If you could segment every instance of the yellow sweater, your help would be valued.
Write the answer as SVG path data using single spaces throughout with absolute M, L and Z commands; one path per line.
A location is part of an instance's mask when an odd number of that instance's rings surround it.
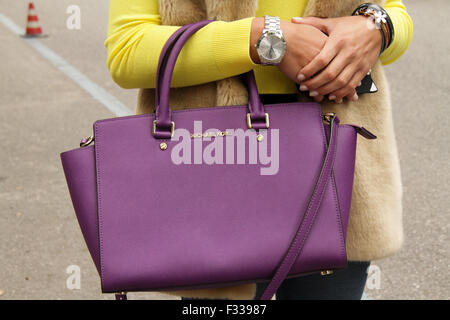
M 231 22 L 216 21 L 209 24 L 194 34 L 187 42 L 180 53 L 174 72 L 171 86 L 176 87 L 189 86 L 213 81 L 241 74 L 254 69 L 257 85 L 260 93 L 297 93 L 295 83 L 273 66 L 263 66 L 254 63 L 250 57 L 249 50 L 252 17 Z M 105 44 L 108 50 L 108 58 L 107 63 L 114 81 L 124 88 L 154 88 L 156 71 L 160 53 L 165 42 L 179 26 L 171 26 L 161 25 L 157 0 L 133 0 L 132 6 L 129 0 L 110 0 L 108 35 Z M 393 42 L 380 58 L 383 64 L 391 63 L 401 56 L 409 45 L 412 35 L 412 22 L 401 0 L 387 0 L 384 7 L 391 18 L 395 29 L 395 37 Z M 256 18 L 266 14 L 273 15 L 289 21 L 294 16 L 302 16 L 308 0 L 291 0 L 281 1 L 259 0 Z

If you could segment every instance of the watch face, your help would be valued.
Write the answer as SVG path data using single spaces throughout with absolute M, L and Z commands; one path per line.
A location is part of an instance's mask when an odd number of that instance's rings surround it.
M 264 36 L 260 41 L 258 48 L 259 54 L 265 59 L 269 61 L 275 61 L 281 58 L 285 52 L 286 48 L 286 42 L 278 36 L 274 34 L 269 33 Z

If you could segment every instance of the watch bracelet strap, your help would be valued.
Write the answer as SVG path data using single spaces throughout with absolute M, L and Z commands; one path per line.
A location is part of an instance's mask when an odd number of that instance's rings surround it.
M 281 27 L 281 22 L 280 17 L 276 16 L 264 15 L 264 29 L 263 29 L 261 34 L 263 35 L 266 33 L 272 33 L 276 35 L 276 36 L 283 37 L 283 33 Z M 266 61 L 264 57 L 261 56 L 258 51 L 259 58 L 260 57 L 261 65 L 266 65 L 270 66 L 277 65 L 269 61 Z M 256 43 L 255 46 L 256 48 Z
M 272 32 L 276 34 L 281 36 L 282 35 L 282 31 L 280 25 L 280 18 L 277 16 L 272 16 L 266 15 L 264 16 L 265 20 L 265 26 L 263 32 L 263 33 L 268 32 Z

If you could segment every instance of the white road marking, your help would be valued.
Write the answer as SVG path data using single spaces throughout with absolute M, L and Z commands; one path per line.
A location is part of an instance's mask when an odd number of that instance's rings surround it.
M 131 110 L 116 98 L 94 82 L 52 50 L 45 45 L 37 38 L 23 38 L 24 41 L 62 72 L 103 105 L 117 116 L 125 116 L 134 114 Z M 22 35 L 25 33 L 24 29 L 19 26 L 9 18 L 1 13 L 0 14 L 0 22 L 11 31 L 18 35 Z

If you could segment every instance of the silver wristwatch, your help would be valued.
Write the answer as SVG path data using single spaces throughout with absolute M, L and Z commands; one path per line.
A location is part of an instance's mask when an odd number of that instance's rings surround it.
M 276 65 L 280 64 L 285 54 L 287 45 L 281 29 L 280 22 L 280 18 L 275 16 L 271 16 L 265 15 L 265 27 L 262 32 L 262 34 L 255 46 L 261 62 L 261 64 L 268 65 Z

